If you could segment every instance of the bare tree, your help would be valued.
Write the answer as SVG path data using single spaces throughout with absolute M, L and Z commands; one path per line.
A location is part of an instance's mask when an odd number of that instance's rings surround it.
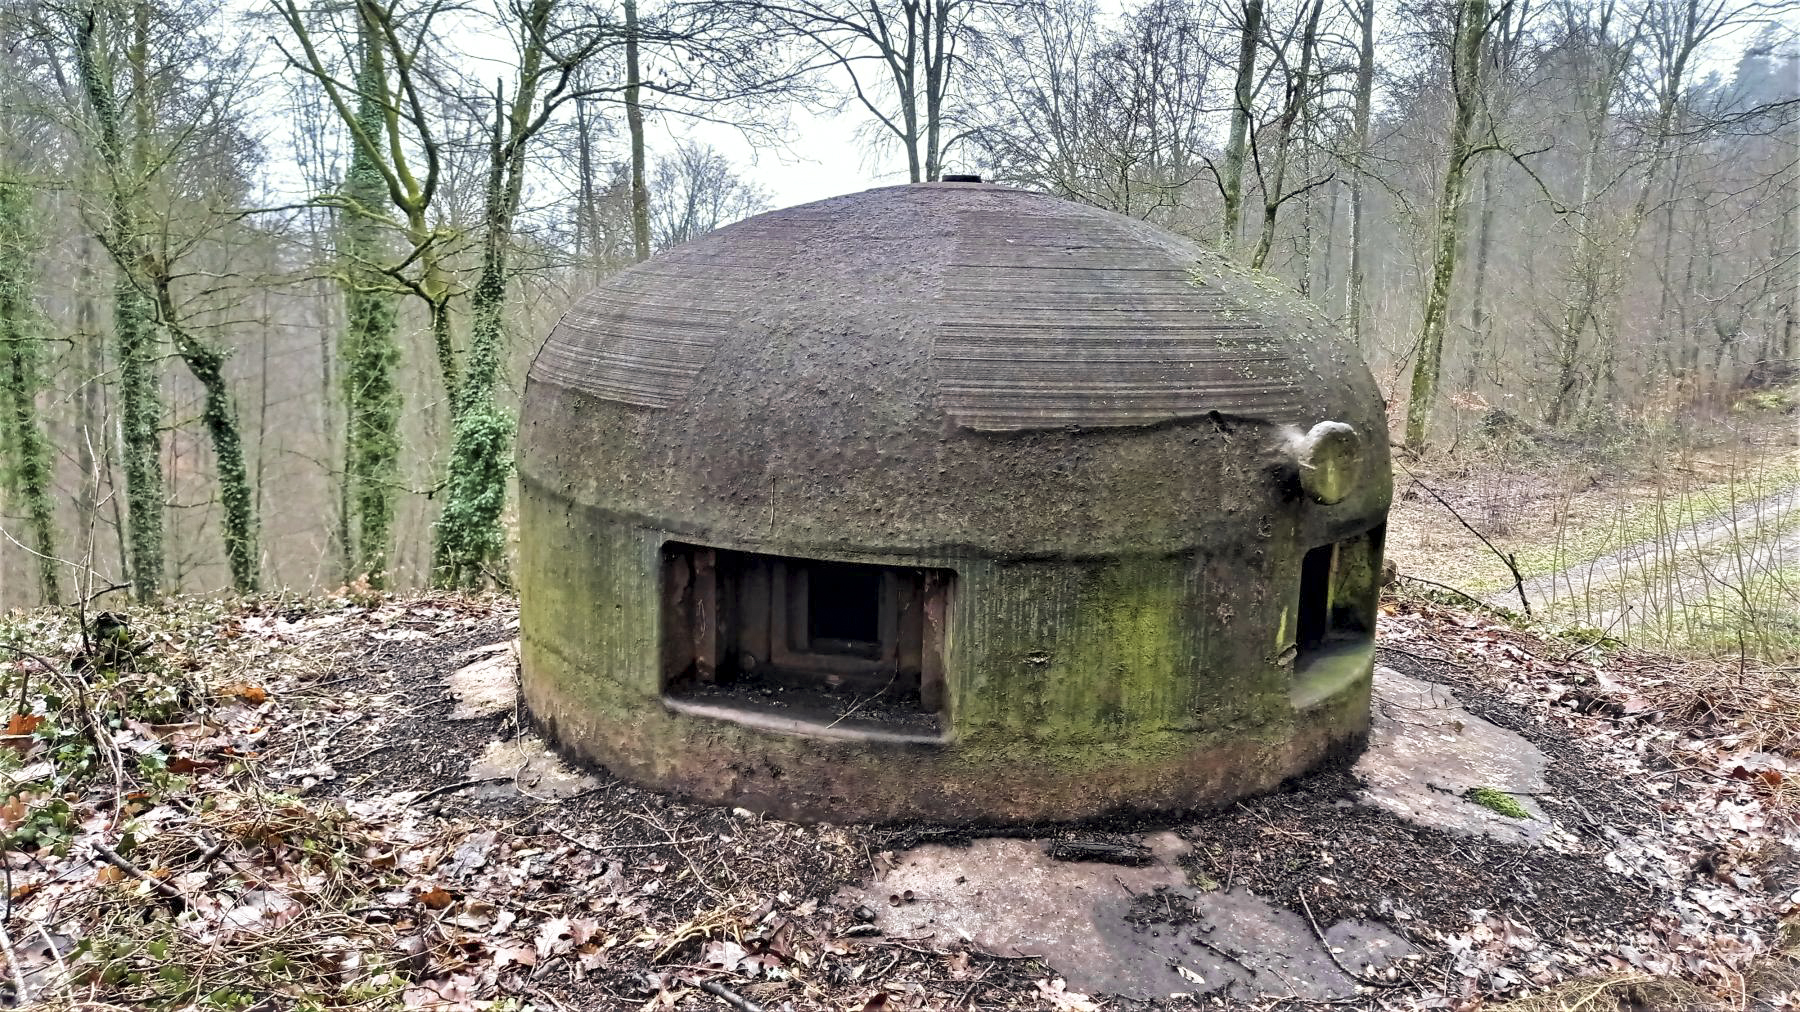
M 1150 219 L 1178 229 L 1198 233 L 1200 186 L 1210 125 L 1206 114 L 1209 55 L 1206 45 L 1209 6 L 1186 0 L 1151 0 L 1107 25 L 1092 5 L 1049 5 L 1028 9 L 985 35 L 971 69 L 965 110 L 959 121 L 991 177 Z
M 955 138 L 945 136 L 947 114 L 964 65 L 964 50 L 980 29 L 980 19 L 998 0 L 775 0 L 729 0 L 767 20 L 778 32 L 816 47 L 824 65 L 842 68 L 858 102 L 874 119 L 883 134 L 902 148 L 911 182 L 936 180 L 941 176 L 945 154 Z
M 1303 141 L 1299 131 L 1311 125 L 1307 118 L 1318 102 L 1326 74 L 1319 69 L 1320 21 L 1326 6 L 1325 0 L 1309 0 L 1301 6 L 1291 29 L 1271 43 L 1273 70 L 1279 72 L 1282 98 L 1273 122 L 1253 135 L 1252 148 L 1263 205 L 1257 244 L 1248 263 L 1252 269 L 1263 270 L 1273 244 L 1279 212 L 1286 202 L 1330 181 L 1329 175 L 1305 179 L 1295 189 L 1288 189 L 1290 167 Z
M 1487 148 L 1477 143 L 1475 128 L 1482 94 L 1483 46 L 1492 23 L 1487 0 L 1457 0 L 1450 61 L 1451 118 L 1444 173 L 1437 210 L 1430 283 L 1426 293 L 1409 399 L 1405 443 L 1415 451 L 1424 449 L 1430 420 L 1437 396 L 1451 288 L 1455 277 L 1470 160 Z
M 674 154 L 659 160 L 655 173 L 655 199 L 651 208 L 656 248 L 665 249 L 768 208 L 767 193 L 739 176 L 730 161 L 710 146 L 688 141 L 679 143 Z

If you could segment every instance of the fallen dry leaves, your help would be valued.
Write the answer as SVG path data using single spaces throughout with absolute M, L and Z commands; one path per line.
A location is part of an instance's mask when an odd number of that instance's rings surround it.
M 65 1001 L 74 992 L 134 1009 L 212 1008 L 579 1009 L 821 1009 L 870 1012 L 973 1007 L 1089 1012 L 1117 1005 L 1074 988 L 1041 962 L 993 957 L 963 944 L 881 937 L 831 901 L 836 888 L 893 859 L 898 834 L 860 827 L 797 827 L 735 811 L 690 807 L 604 779 L 586 795 L 544 804 L 519 791 L 491 801 L 439 790 L 460 781 L 471 751 L 461 740 L 420 740 L 454 705 L 419 668 L 512 636 L 510 601 L 358 594 L 328 605 L 186 605 L 200 613 L 134 616 L 152 650 L 206 685 L 178 707 L 119 720 L 90 752 L 72 757 L 73 715 L 42 696 L 9 719 L 5 784 L 0 823 L 9 838 L 6 979 L 14 1001 Z M 1800 873 L 1771 889 L 1797 852 L 1795 702 L 1780 672 L 1723 673 L 1724 689 L 1693 665 L 1542 640 L 1461 611 L 1411 603 L 1383 614 L 1384 644 L 1453 662 L 1540 721 L 1589 744 L 1653 803 L 1659 831 L 1604 838 L 1608 872 L 1651 884 L 1667 902 L 1627 939 L 1574 938 L 1518 915 L 1478 909 L 1420 954 L 1428 985 L 1382 992 L 1385 1008 L 1472 1008 L 1598 976 L 1681 980 L 1730 1006 L 1774 955 L 1778 922 L 1800 915 Z M 39 680 L 45 658 L 66 675 L 80 641 L 67 617 L 41 614 L 13 627 Z M 1193 996 L 1207 989 L 1192 969 L 1176 980 Z M 508 727 L 509 712 L 480 725 L 484 735 Z M 1192 1007 L 1208 999 L 1170 997 L 1167 1007 Z M 1329 868 L 1330 852 L 1300 858 Z M 19 678 L 28 663 L 0 659 Z

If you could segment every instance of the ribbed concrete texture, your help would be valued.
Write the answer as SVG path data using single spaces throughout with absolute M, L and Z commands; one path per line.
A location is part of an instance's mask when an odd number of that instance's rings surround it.
M 561 746 L 630 778 L 700 798 L 801 818 L 1015 822 L 1206 806 L 1265 789 L 1359 743 L 1367 731 L 1376 576 L 1391 489 L 1384 408 L 1366 366 L 1318 312 L 1271 279 L 1245 274 L 1181 238 L 1125 217 L 1049 197 L 974 182 L 889 187 L 763 215 L 713 233 L 622 273 L 582 299 L 555 329 L 531 370 L 520 424 L 522 683 L 531 712 Z

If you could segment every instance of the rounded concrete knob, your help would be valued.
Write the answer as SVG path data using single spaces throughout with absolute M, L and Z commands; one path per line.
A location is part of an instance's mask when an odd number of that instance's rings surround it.
M 1361 467 L 1362 438 L 1351 425 L 1335 421 L 1324 421 L 1315 425 L 1296 442 L 1295 452 L 1302 489 L 1316 502 L 1327 505 L 1338 503 L 1348 496 L 1354 485 Z

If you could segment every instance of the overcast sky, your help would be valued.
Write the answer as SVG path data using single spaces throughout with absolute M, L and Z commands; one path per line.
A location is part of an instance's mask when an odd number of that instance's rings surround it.
M 880 186 L 908 181 L 906 165 L 896 148 L 881 159 L 865 151 L 857 132 L 861 122 L 857 109 L 836 113 L 815 113 L 797 109 L 792 114 L 791 144 L 787 150 L 752 147 L 736 130 L 717 124 L 664 122 L 647 139 L 652 153 L 671 150 L 680 136 L 710 144 L 737 165 L 741 173 L 769 193 L 772 209 Z

